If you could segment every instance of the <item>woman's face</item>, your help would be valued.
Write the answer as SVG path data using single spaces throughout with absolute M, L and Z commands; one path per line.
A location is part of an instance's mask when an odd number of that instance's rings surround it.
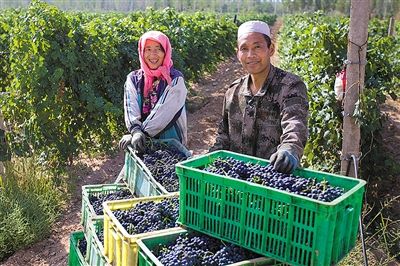
M 145 44 L 144 51 L 144 58 L 146 63 L 150 69 L 154 70 L 156 69 L 163 64 L 164 56 L 165 58 L 165 53 L 160 43 L 157 42 L 152 40 L 147 40 Z

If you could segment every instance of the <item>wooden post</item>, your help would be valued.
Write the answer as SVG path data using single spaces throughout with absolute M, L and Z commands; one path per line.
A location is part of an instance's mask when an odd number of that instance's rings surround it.
M 5 184 L 5 168 L 3 164 L 3 161 L 0 160 L 0 187 Z M 0 130 L 2 130 L 3 134 L 6 130 L 6 127 L 4 122 L 1 110 L 0 108 Z M 3 154 L 0 158 L 4 156 Z M 2 139 L 0 139 L 0 141 L 2 141 Z M 1 142 L 0 143 L 1 146 Z M 0 149 L 1 151 L 1 147 Z
M 5 186 L 6 181 L 5 174 L 5 169 L 3 164 L 4 163 L 0 161 L 0 187 Z
M 394 17 L 390 17 L 389 21 L 388 32 L 388 36 L 393 36 L 394 34 L 394 29 L 395 21 Z
M 354 165 L 351 159 L 351 155 L 355 155 L 358 159 L 360 155 L 360 128 L 353 115 L 356 108 L 356 105 L 360 98 L 364 85 L 365 68 L 368 31 L 368 25 L 370 9 L 369 4 L 370 6 L 369 0 L 351 0 L 350 17 L 350 23 L 348 40 L 347 61 L 346 76 L 347 74 L 346 91 L 344 101 L 343 135 L 342 145 L 341 166 L 341 174 L 355 177 Z

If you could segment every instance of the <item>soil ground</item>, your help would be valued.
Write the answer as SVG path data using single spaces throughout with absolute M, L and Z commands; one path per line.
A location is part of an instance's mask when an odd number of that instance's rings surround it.
M 116 178 L 124 163 L 124 154 L 120 151 L 117 155 L 110 157 L 102 157 L 93 159 L 83 158 L 77 161 L 71 169 L 72 174 L 77 178 L 77 186 L 75 195 L 73 195 L 69 206 L 54 225 L 51 236 L 29 247 L 18 251 L 0 265 L 9 266 L 36 265 L 67 265 L 69 249 L 69 237 L 72 232 L 82 230 L 80 223 L 81 215 L 81 186 L 88 184 L 112 183 Z M 241 77 L 244 73 L 236 58 L 230 58 L 219 64 L 216 71 L 207 75 L 197 83 L 191 85 L 191 94 L 188 100 L 188 147 L 193 151 L 194 155 L 205 153 L 213 143 L 217 132 L 217 124 L 221 116 L 223 96 L 227 87 L 237 78 Z M 389 100 L 381 109 L 388 115 L 388 119 L 385 123 L 384 137 L 386 146 L 400 163 L 400 151 L 399 147 L 400 141 L 400 101 Z M 387 191 L 389 198 L 400 193 L 392 189 Z M 281 25 L 281 21 L 278 21 L 271 31 L 275 32 Z M 274 55 L 273 64 L 279 64 L 279 58 Z

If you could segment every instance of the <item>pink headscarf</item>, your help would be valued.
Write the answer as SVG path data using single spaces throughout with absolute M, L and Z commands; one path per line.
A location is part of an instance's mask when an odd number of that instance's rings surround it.
M 145 77 L 144 90 L 144 95 L 147 96 L 151 88 L 155 78 L 162 78 L 166 80 L 168 85 L 170 85 L 172 80 L 170 74 L 170 68 L 173 66 L 171 46 L 169 39 L 166 35 L 159 31 L 149 31 L 144 33 L 139 40 L 138 49 L 141 68 L 144 72 Z M 144 52 L 145 44 L 147 40 L 152 40 L 160 43 L 164 50 L 165 56 L 163 62 L 161 66 L 154 70 L 150 69 L 146 63 L 144 57 Z

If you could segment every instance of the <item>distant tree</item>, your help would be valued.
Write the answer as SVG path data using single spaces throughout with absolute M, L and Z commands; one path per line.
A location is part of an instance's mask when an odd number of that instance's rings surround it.
M 335 6 L 335 10 L 339 12 L 344 14 L 349 15 L 350 9 L 350 1 L 346 0 L 337 0 Z
M 278 15 L 321 10 L 326 13 L 337 12 L 342 14 L 349 15 L 350 6 L 351 0 L 43 0 L 43 1 L 54 5 L 63 10 L 96 11 L 113 11 L 130 12 L 136 10 L 143 10 L 150 6 L 156 9 L 163 9 L 167 7 L 174 8 L 179 11 L 211 11 L 225 13 L 241 13 L 252 12 L 278 14 Z M 385 18 L 391 16 L 400 15 L 400 0 L 369 0 L 370 2 L 372 15 L 381 18 Z M 0 0 L 0 9 L 11 8 L 24 7 L 29 6 L 30 0 Z
M 322 10 L 321 0 L 315 0 L 314 4 L 314 8 L 316 8 L 313 10 Z

